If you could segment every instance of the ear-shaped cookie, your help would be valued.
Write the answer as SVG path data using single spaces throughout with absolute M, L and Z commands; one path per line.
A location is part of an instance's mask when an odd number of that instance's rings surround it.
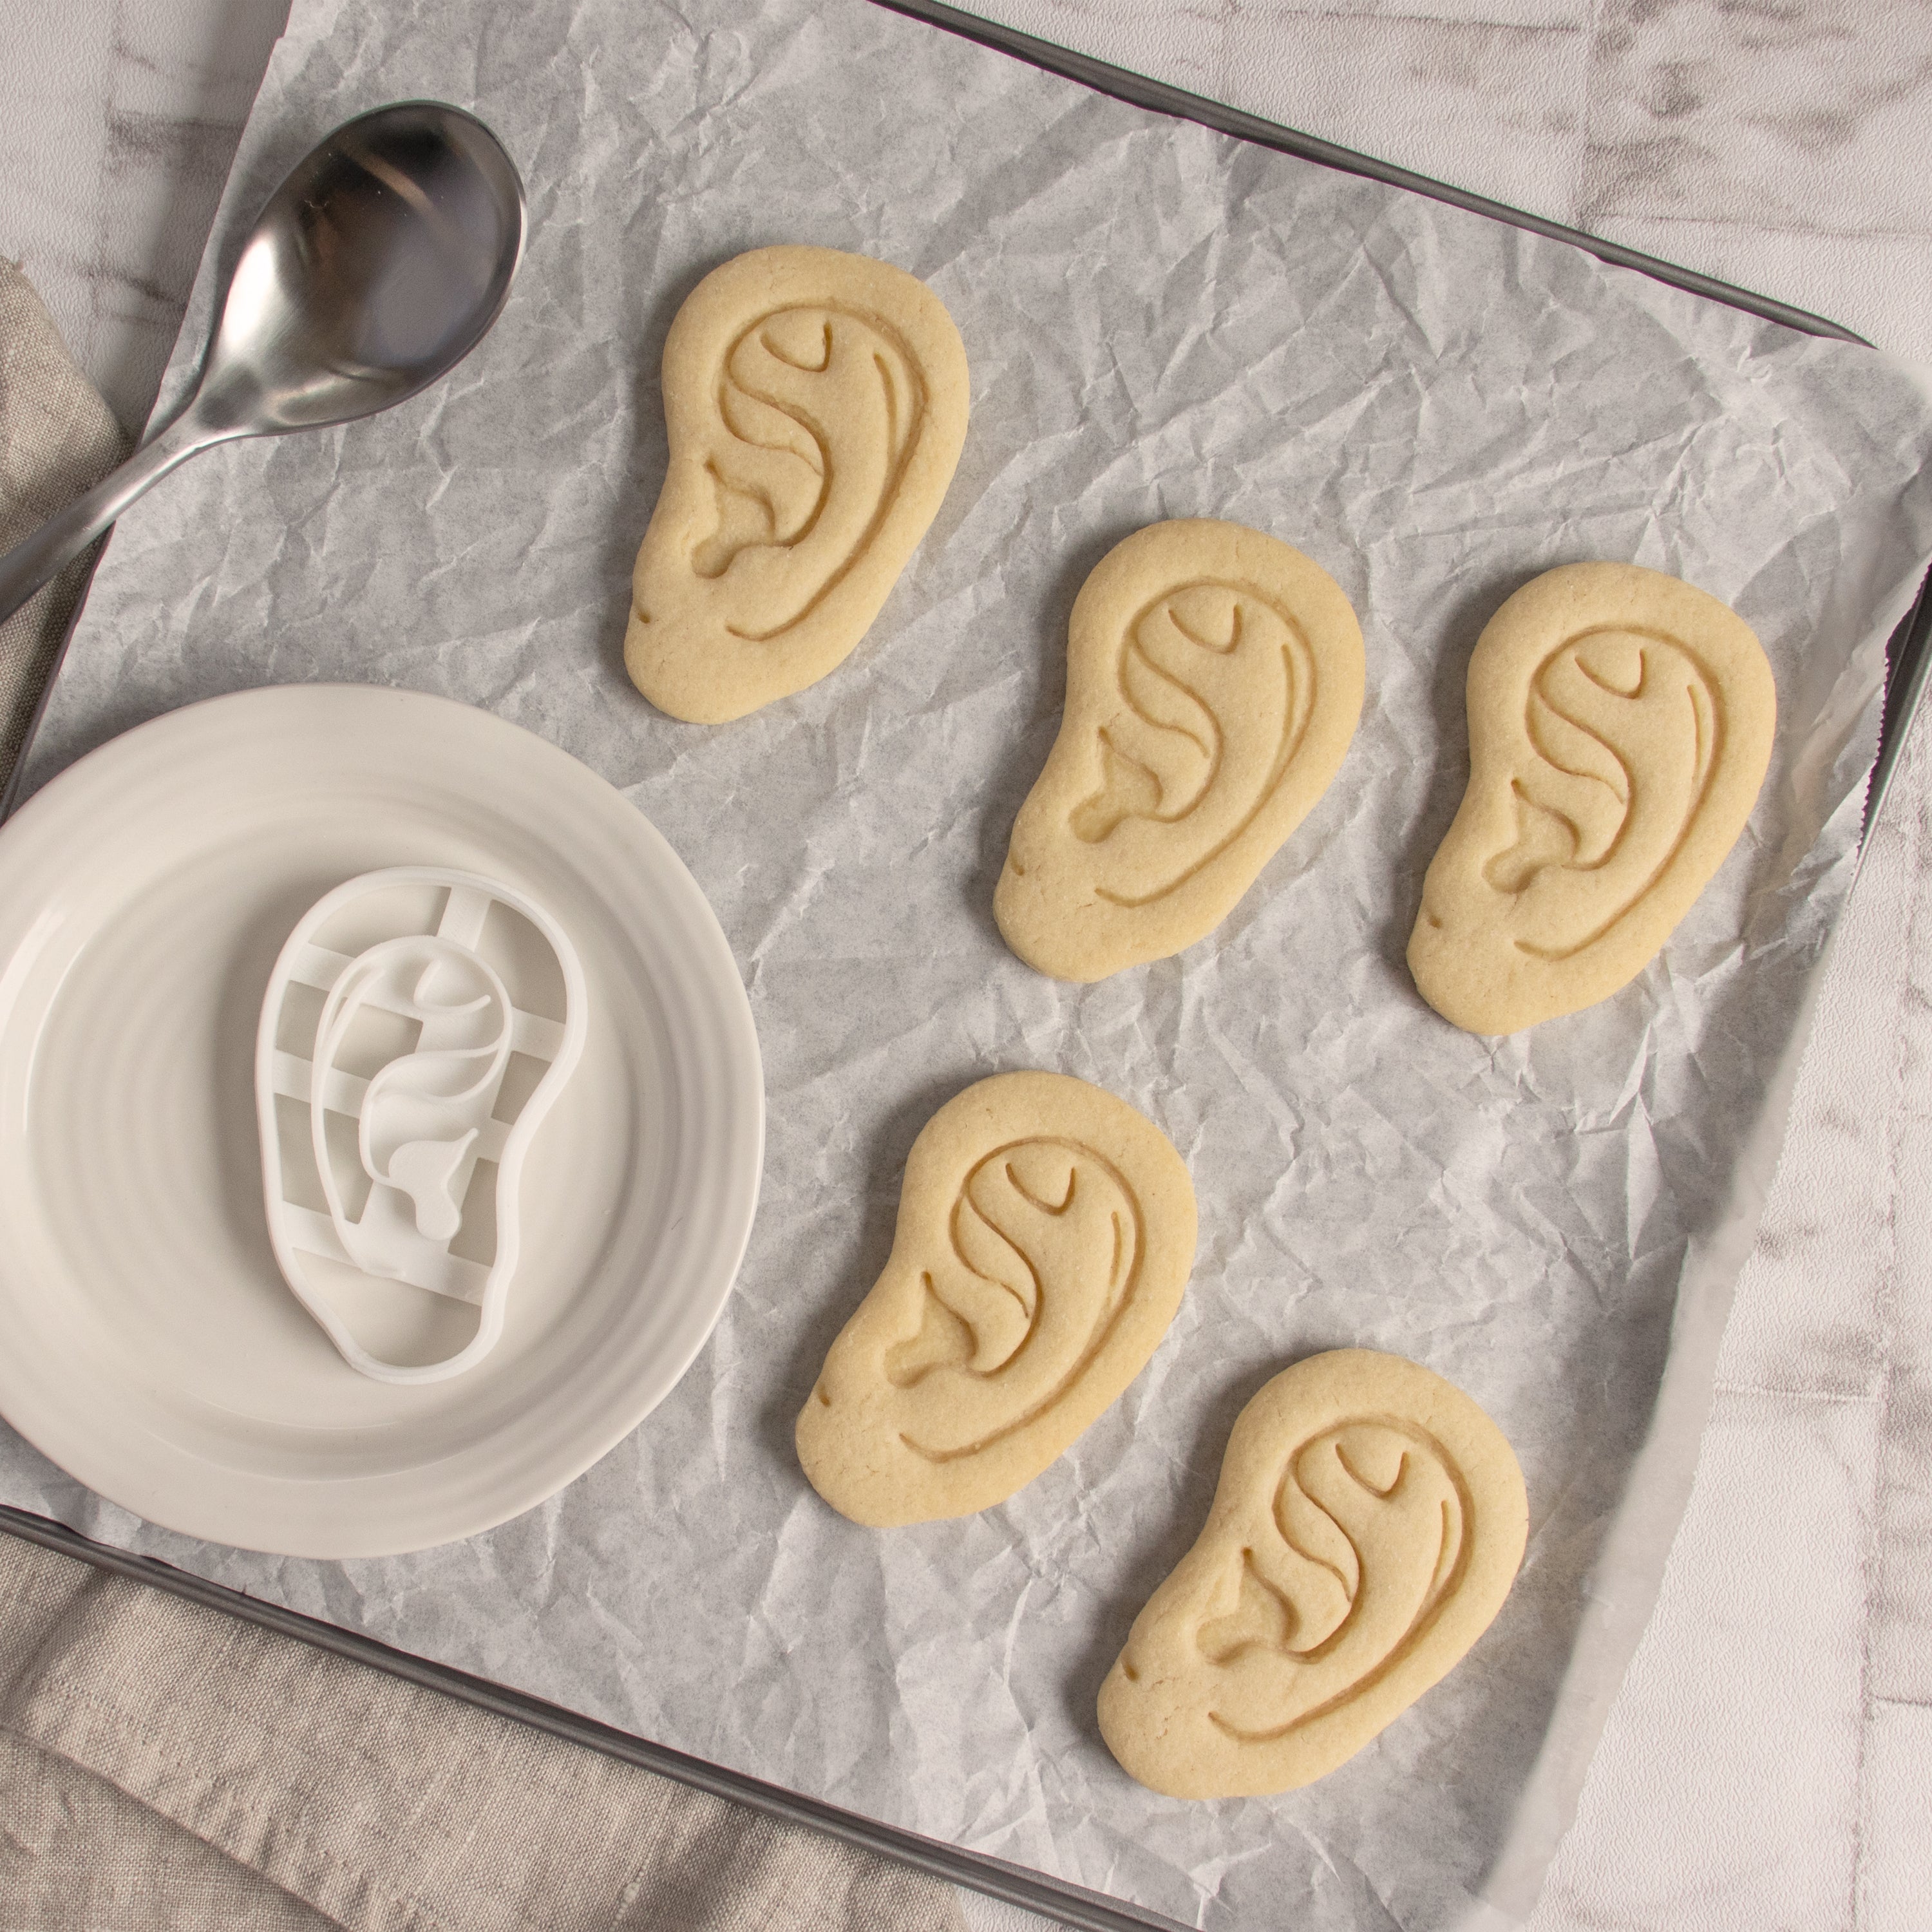
M 1768 660 L 1750 628 L 1720 602 L 1676 578 L 1626 563 L 1565 566 L 1544 574 L 1509 597 L 1482 632 L 1467 679 L 1472 772 L 1462 803 L 1429 870 L 1407 957 L 1418 989 L 1442 1016 L 1475 1034 L 1502 1035 L 1596 1003 L 1622 988 L 1648 964 L 1720 865 L 1747 822 L 1767 771 L 1775 724 L 1776 690 Z
M 670 453 L 667 478 L 636 560 L 625 662 L 634 683 L 658 708 L 686 722 L 723 722 L 804 688 L 831 671 L 855 648 L 934 515 L 958 460 L 968 419 L 968 379 L 963 344 L 942 304 L 916 278 L 880 261 L 824 248 L 780 245 L 741 255 L 706 275 L 681 307 L 667 338 L 662 372 Z
M 1123 1100 L 1070 1076 L 1028 1071 L 979 1082 L 942 1107 L 920 1132 L 908 1157 L 892 1249 L 883 1273 L 835 1342 L 796 1426 L 804 1473 L 827 1502 L 855 1522 L 881 1527 L 970 1514 L 1004 1500 L 1045 1469 L 1118 1397 L 1151 1355 L 1177 1310 L 1193 1258 L 1196 1207 L 1186 1168 L 1160 1130 Z
M 1277 539 L 1228 522 L 1183 519 L 1150 526 L 1123 541 L 1096 566 L 1077 597 L 1070 623 L 1066 704 L 1060 734 L 1016 823 L 994 905 L 1000 932 L 1018 956 L 1052 977 L 1084 982 L 1178 952 L 1204 937 L 1223 919 L 1334 778 L 1358 722 L 1366 680 L 1362 634 L 1343 592 L 1316 563 Z
M 1098 1696 L 1104 1739 L 1124 1768 L 1153 1790 L 1184 1798 L 1268 1795 L 1311 1783 L 1352 1756 L 1454 1667 L 1494 1618 L 1514 1581 L 1526 1542 L 1527 1504 L 1522 1476 L 1507 1441 L 1474 1402 L 1437 1375 L 1394 1356 L 1352 1349 L 1311 1357 L 1275 1377 L 1249 1402 L 1234 1425 L 1208 1522 L 1198 1540 L 1143 1608 Z

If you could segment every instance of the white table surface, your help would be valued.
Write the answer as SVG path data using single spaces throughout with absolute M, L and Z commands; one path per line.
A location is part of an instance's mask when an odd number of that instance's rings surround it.
M 1715 1408 L 1659 1604 L 1621 1694 L 1534 1921 L 1534 1932 L 1922 1930 L 1932 1922 L 1932 739 L 1919 729 L 1878 824 L 1827 979 L 1780 1175 L 1725 1338 Z M 1932 125 L 1932 7 L 1914 0 L 973 0 L 974 10 L 1048 38 L 1826 314 L 1904 356 L 1932 365 L 1932 200 L 1923 184 Z M 0 0 L 0 250 L 20 260 L 124 425 L 137 430 L 157 384 L 241 127 L 286 0 Z M 982 1932 L 1036 1923 L 975 1899 L 968 1912 Z

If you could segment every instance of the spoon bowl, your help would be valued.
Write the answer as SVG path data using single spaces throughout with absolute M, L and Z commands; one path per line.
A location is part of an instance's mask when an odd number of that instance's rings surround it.
M 328 425 L 370 415 L 418 392 L 464 357 L 493 324 L 507 296 L 523 246 L 525 219 L 522 185 L 506 154 L 483 124 L 453 106 L 412 101 L 379 110 L 340 126 L 297 166 L 269 200 L 237 260 L 192 412 L 248 435 Z
M 13 613 L 158 479 L 200 450 L 224 440 L 332 425 L 368 416 L 412 396 L 447 372 L 478 344 L 501 312 L 520 257 L 526 230 L 525 200 L 518 172 L 495 136 L 474 116 L 445 104 L 410 100 L 368 112 L 337 128 L 290 173 L 264 207 L 236 260 L 196 388 L 180 412 L 116 472 L 0 559 L 0 621 Z

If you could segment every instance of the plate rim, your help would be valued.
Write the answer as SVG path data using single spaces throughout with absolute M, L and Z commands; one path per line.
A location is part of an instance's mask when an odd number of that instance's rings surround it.
M 496 714 L 442 695 L 388 686 L 320 682 L 256 686 L 202 698 L 149 718 L 95 746 L 47 781 L 0 828 L 0 1039 L 8 1033 L 19 990 L 8 982 L 52 902 L 38 888 L 65 862 L 85 878 L 141 781 L 182 770 L 198 739 L 293 728 L 323 766 L 344 747 L 349 721 L 393 734 L 398 722 L 452 746 L 466 736 L 482 749 L 494 742 L 555 784 L 560 809 L 634 851 L 680 928 L 694 982 L 711 996 L 703 1010 L 671 1005 L 668 1016 L 710 1029 L 722 1066 L 713 1126 L 730 1151 L 722 1165 L 719 1229 L 690 1303 L 704 1310 L 679 1346 L 656 1354 L 660 1373 L 638 1379 L 643 1399 L 592 1406 L 602 1423 L 586 1427 L 560 1454 L 538 1450 L 523 1480 L 520 1468 L 487 1488 L 444 1491 L 385 1516 L 373 1534 L 359 1511 L 345 1526 L 340 1505 L 358 1485 L 398 1484 L 396 1474 L 361 1473 L 334 1482 L 224 1466 L 214 1495 L 152 1495 L 126 1477 L 113 1447 L 97 1455 L 83 1412 L 17 1351 L 0 1351 L 0 1418 L 74 1481 L 160 1528 L 227 1546 L 322 1561 L 400 1555 L 469 1539 L 534 1508 L 572 1483 L 634 1431 L 674 1388 L 716 1330 L 748 1248 L 761 1186 L 766 1126 L 763 1065 L 748 994 L 728 938 L 698 881 L 657 827 L 608 780 L 547 739 Z M 0 1252 L 0 1309 L 33 1288 Z M 258 1533 L 272 1522 L 290 1522 L 292 1534 Z M 245 1508 L 221 1491 L 233 1489 L 254 1498 Z M 432 1456 L 415 1467 L 436 1468 L 451 1459 Z

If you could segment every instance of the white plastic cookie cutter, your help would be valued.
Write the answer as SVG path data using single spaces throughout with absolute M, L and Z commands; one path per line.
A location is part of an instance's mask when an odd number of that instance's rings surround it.
M 276 1258 L 288 1285 L 352 1367 L 380 1382 L 418 1384 L 450 1378 L 476 1365 L 499 1340 L 519 1246 L 519 1178 L 527 1147 L 580 1055 L 586 1025 L 585 980 L 577 951 L 555 918 L 520 892 L 484 877 L 438 868 L 404 866 L 359 875 L 332 890 L 297 924 L 271 974 L 258 1034 L 256 1082 L 268 1222 Z M 412 1358 L 446 1342 L 455 1311 L 394 1292 L 397 1283 L 477 1310 L 475 1334 L 454 1352 L 425 1360 L 386 1360 L 357 1339 L 348 1318 Z

